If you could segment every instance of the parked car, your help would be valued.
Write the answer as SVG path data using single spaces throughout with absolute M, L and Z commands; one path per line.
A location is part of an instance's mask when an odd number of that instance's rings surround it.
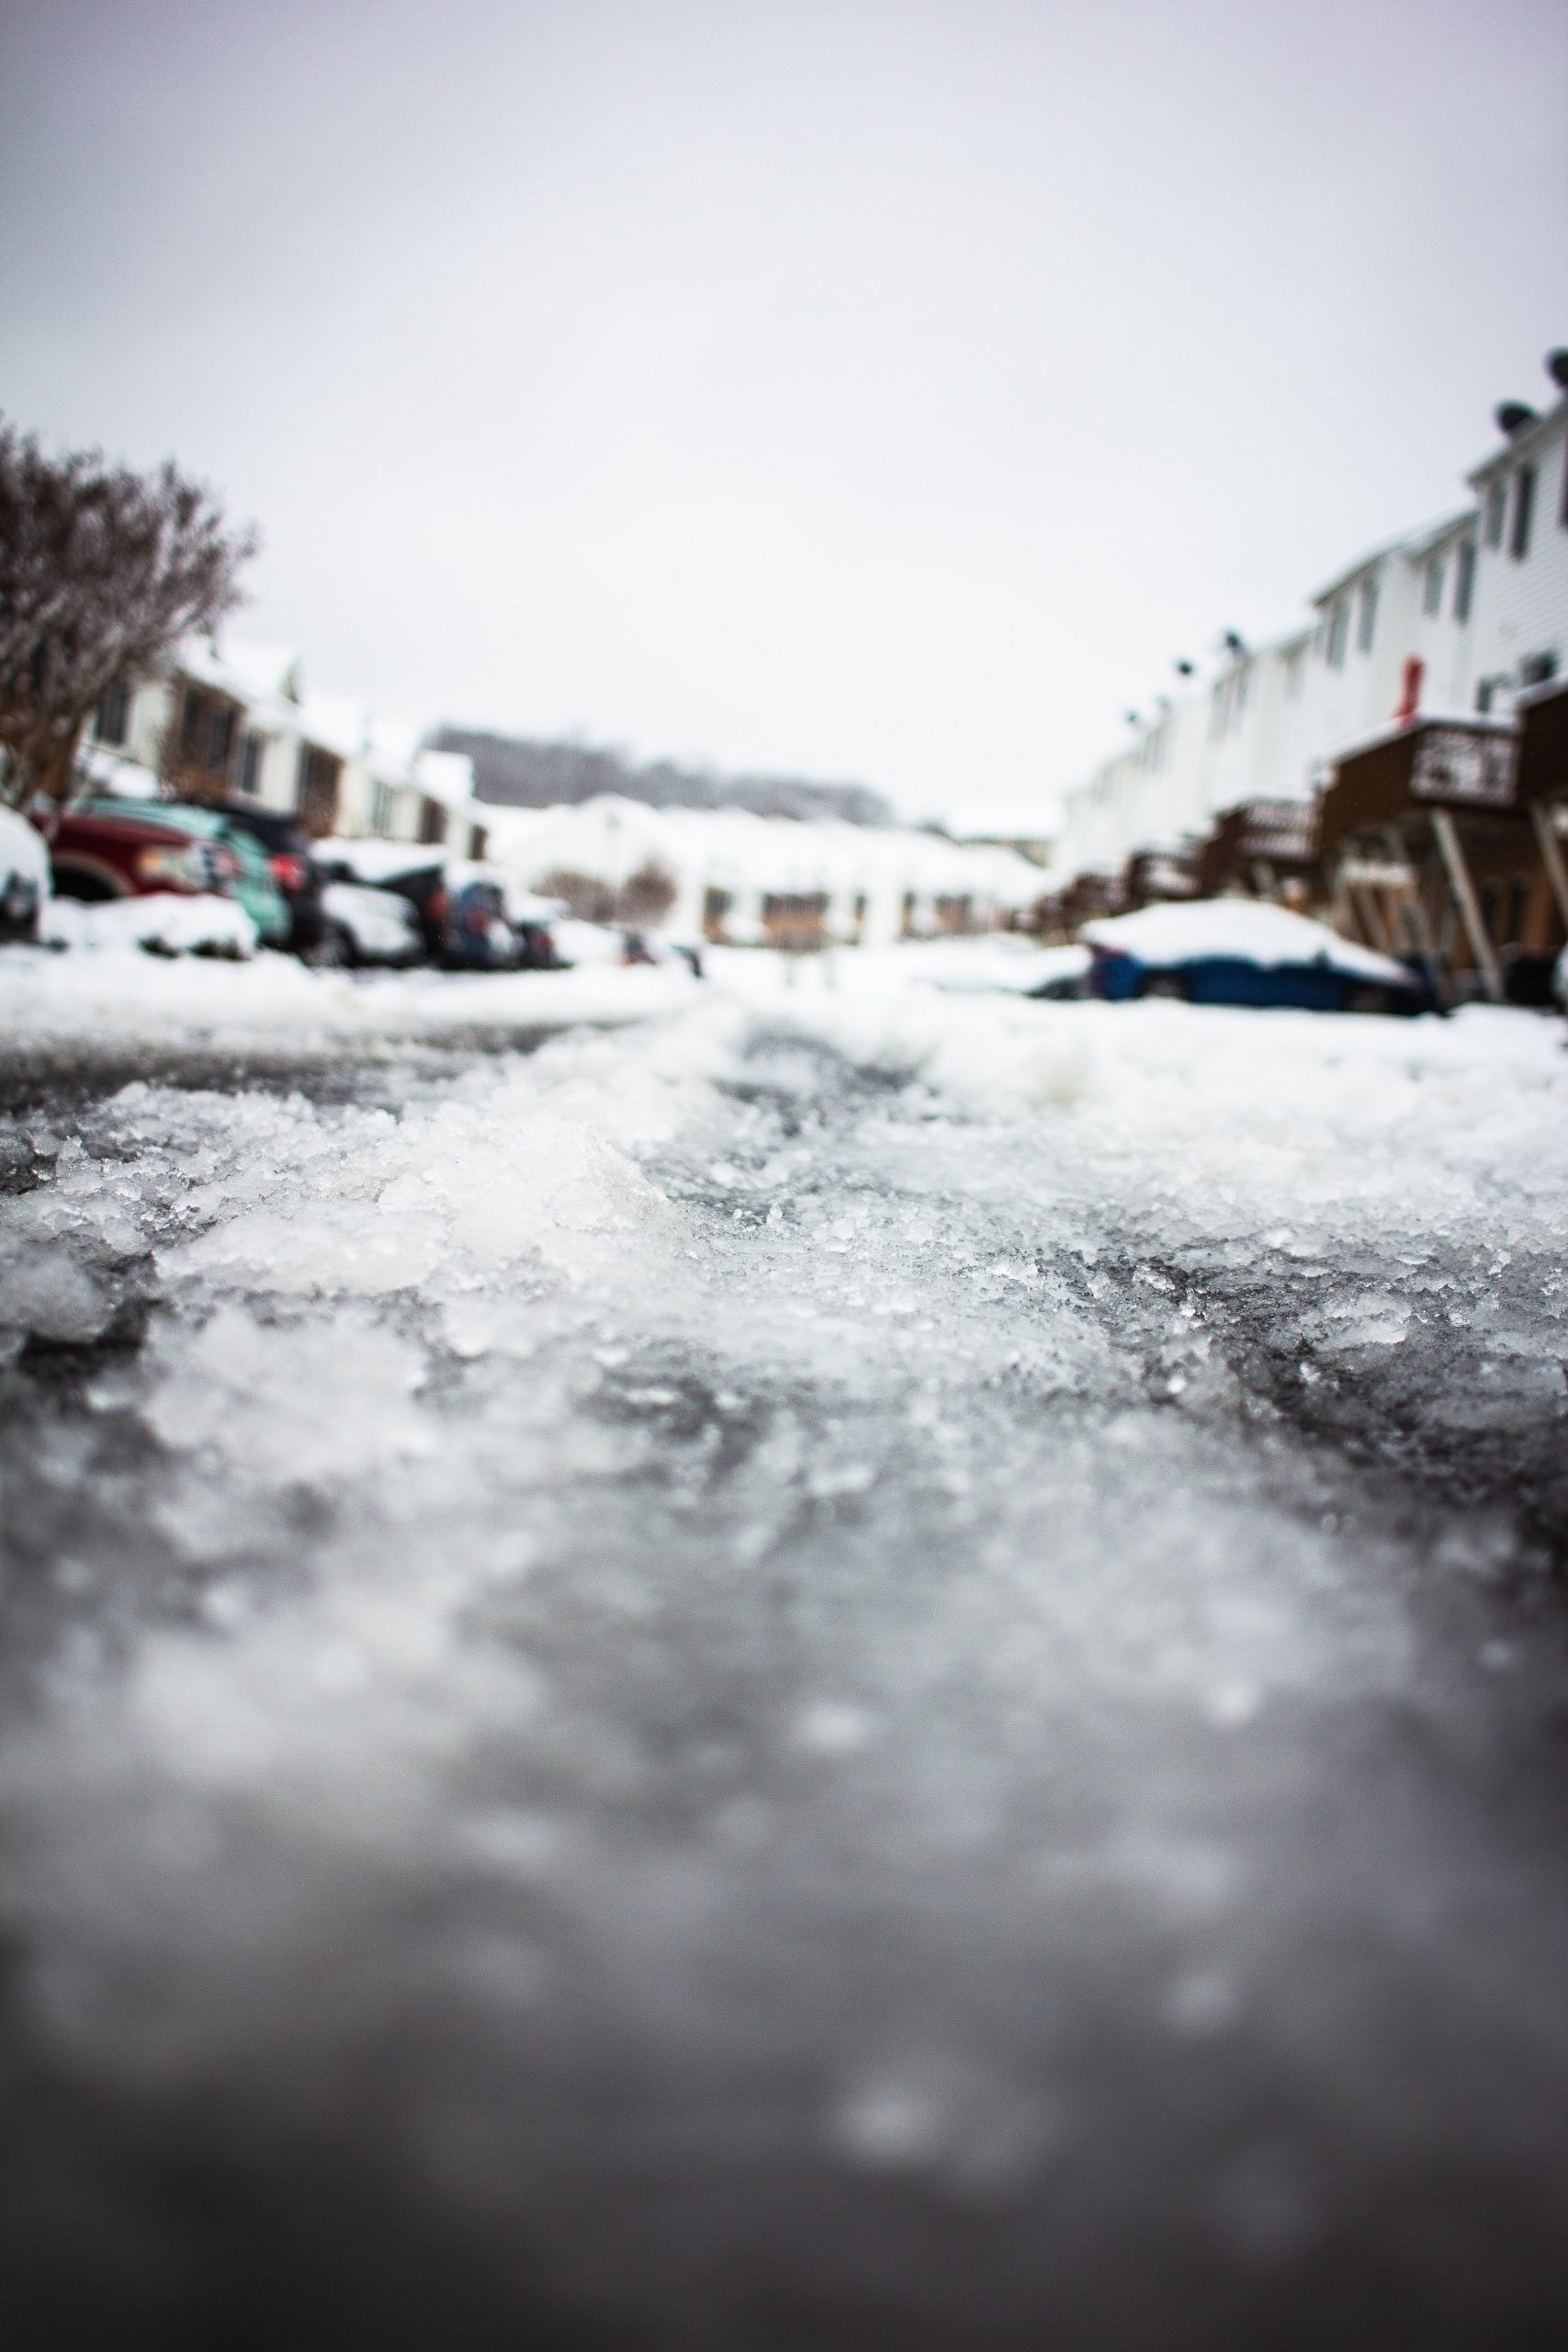
M 1433 989 L 1417 969 L 1341 937 L 1328 927 L 1265 901 L 1223 899 L 1163 904 L 1084 925 L 1082 938 L 1090 950 L 1089 993 L 1111 1001 L 1159 996 L 1201 1004 L 1407 1014 L 1437 1009 Z
M 444 854 L 439 849 L 417 844 L 396 844 L 378 840 L 337 839 L 316 843 L 314 855 L 324 882 L 380 888 L 402 899 L 413 909 L 420 929 L 423 952 L 433 960 L 441 960 L 445 946 L 448 896 Z
M 418 913 L 408 899 L 389 889 L 355 883 L 329 882 L 322 888 L 322 937 L 313 960 L 341 962 L 348 966 L 384 965 L 402 967 L 420 962 L 425 953 Z
M 1089 994 L 1089 974 L 1092 959 L 1089 949 L 1079 944 L 1066 944 L 1038 950 L 1028 961 L 1031 984 L 1024 993 L 1035 1001 L 1074 1001 Z
M 701 949 L 694 944 L 672 938 L 661 931 L 638 927 L 625 927 L 622 932 L 623 949 L 622 959 L 626 965 L 682 966 L 695 978 L 703 978 Z
M 236 826 L 220 811 L 178 804 L 113 799 L 84 801 L 65 810 L 50 827 L 51 860 L 55 894 L 89 902 L 162 893 L 182 896 L 208 894 L 236 898 L 254 925 L 262 945 L 286 945 L 292 926 L 288 906 L 272 875 L 265 852 L 249 832 Z
M 41 915 L 50 894 L 50 861 L 48 846 L 39 832 L 21 815 L 0 806 L 0 942 L 35 941 L 39 935 Z
M 570 968 L 571 964 L 561 949 L 557 933 L 565 910 L 559 903 L 509 886 L 505 891 L 505 913 L 518 939 L 518 963 L 523 969 L 558 970 Z
M 503 888 L 500 883 L 479 876 L 457 879 L 448 890 L 440 961 L 450 969 L 515 969 L 521 957 L 518 935 L 507 919 Z
M 290 918 L 287 947 L 308 961 L 333 960 L 337 943 L 331 933 L 322 903 L 323 876 L 314 859 L 312 842 L 294 814 L 264 809 L 232 799 L 221 804 L 220 814 L 261 845 L 273 880 L 287 903 Z

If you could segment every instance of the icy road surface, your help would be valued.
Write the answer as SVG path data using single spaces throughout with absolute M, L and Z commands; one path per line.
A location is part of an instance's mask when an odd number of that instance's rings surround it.
M 1515 2346 L 1557 2343 L 1568 2274 L 1568 2030 L 1563 1236 L 1568 1193 L 1568 1062 L 1551 1022 L 1483 1012 L 1422 1024 L 957 998 L 867 975 L 784 990 L 761 960 L 638 1006 L 658 1019 L 497 1053 L 388 1044 L 399 1021 L 335 1014 L 295 1068 L 258 974 L 160 973 L 114 1017 L 40 1019 L 0 1132 L 0 1476 L 4 1485 L 4 2262 L 7 2344 L 310 2345 L 766 2347 Z M 273 1055 L 258 1085 L 219 1069 L 247 1020 Z

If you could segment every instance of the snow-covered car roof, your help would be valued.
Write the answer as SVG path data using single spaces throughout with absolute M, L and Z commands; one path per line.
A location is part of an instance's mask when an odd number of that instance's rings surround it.
M 1099 920 L 1083 925 L 1081 936 L 1089 946 L 1133 956 L 1150 966 L 1168 966 L 1211 958 L 1232 958 L 1267 967 L 1318 964 L 1371 979 L 1409 983 L 1409 970 L 1393 958 L 1343 938 L 1327 926 L 1266 901 L 1226 898 L 1215 899 L 1156 904 L 1124 916 Z
M 444 849 L 439 845 L 389 841 L 379 838 L 328 837 L 315 843 L 313 854 L 321 865 L 343 865 L 361 882 L 374 887 L 394 877 L 446 867 L 447 862 Z

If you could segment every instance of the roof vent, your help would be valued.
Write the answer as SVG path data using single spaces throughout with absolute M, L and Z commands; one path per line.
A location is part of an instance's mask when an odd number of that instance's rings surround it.
M 1527 404 L 1517 401 L 1504 401 L 1498 405 L 1495 413 L 1495 421 L 1499 430 L 1511 439 L 1538 420 L 1538 412 Z
M 1558 348 L 1546 355 L 1545 365 L 1548 374 L 1560 389 L 1568 391 L 1568 349 Z

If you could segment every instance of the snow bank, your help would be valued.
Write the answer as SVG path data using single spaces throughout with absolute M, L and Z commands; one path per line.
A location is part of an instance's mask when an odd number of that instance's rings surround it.
M 984 936 L 905 944 L 890 950 L 872 951 L 894 977 L 922 981 L 948 992 L 1000 991 L 1024 995 L 1042 985 L 1079 978 L 1089 966 L 1089 951 L 1077 945 L 1044 947 L 1020 934 L 999 933 Z
M 697 986 L 684 967 L 605 967 L 566 972 L 451 975 L 424 970 L 358 976 L 309 969 L 291 957 L 265 951 L 242 967 L 205 963 L 198 968 L 129 951 L 119 942 L 148 930 L 196 946 L 212 933 L 238 936 L 228 921 L 190 918 L 138 915 L 136 909 L 213 907 L 239 914 L 228 902 L 168 899 L 73 910 L 65 918 L 98 952 L 59 956 L 0 947 L 0 1060 L 7 1050 L 68 1050 L 86 1057 L 101 1046 L 177 1048 L 192 1045 L 318 1050 L 388 1039 L 506 1035 L 588 1022 L 640 1022 L 679 1008 Z M 104 939 L 118 926 L 119 943 Z
M 66 898 L 52 900 L 42 926 L 45 943 L 57 947 L 111 952 L 135 946 L 164 956 L 196 954 L 245 960 L 254 956 L 258 936 L 254 921 L 235 900 L 209 894 L 157 893 L 90 904 Z

